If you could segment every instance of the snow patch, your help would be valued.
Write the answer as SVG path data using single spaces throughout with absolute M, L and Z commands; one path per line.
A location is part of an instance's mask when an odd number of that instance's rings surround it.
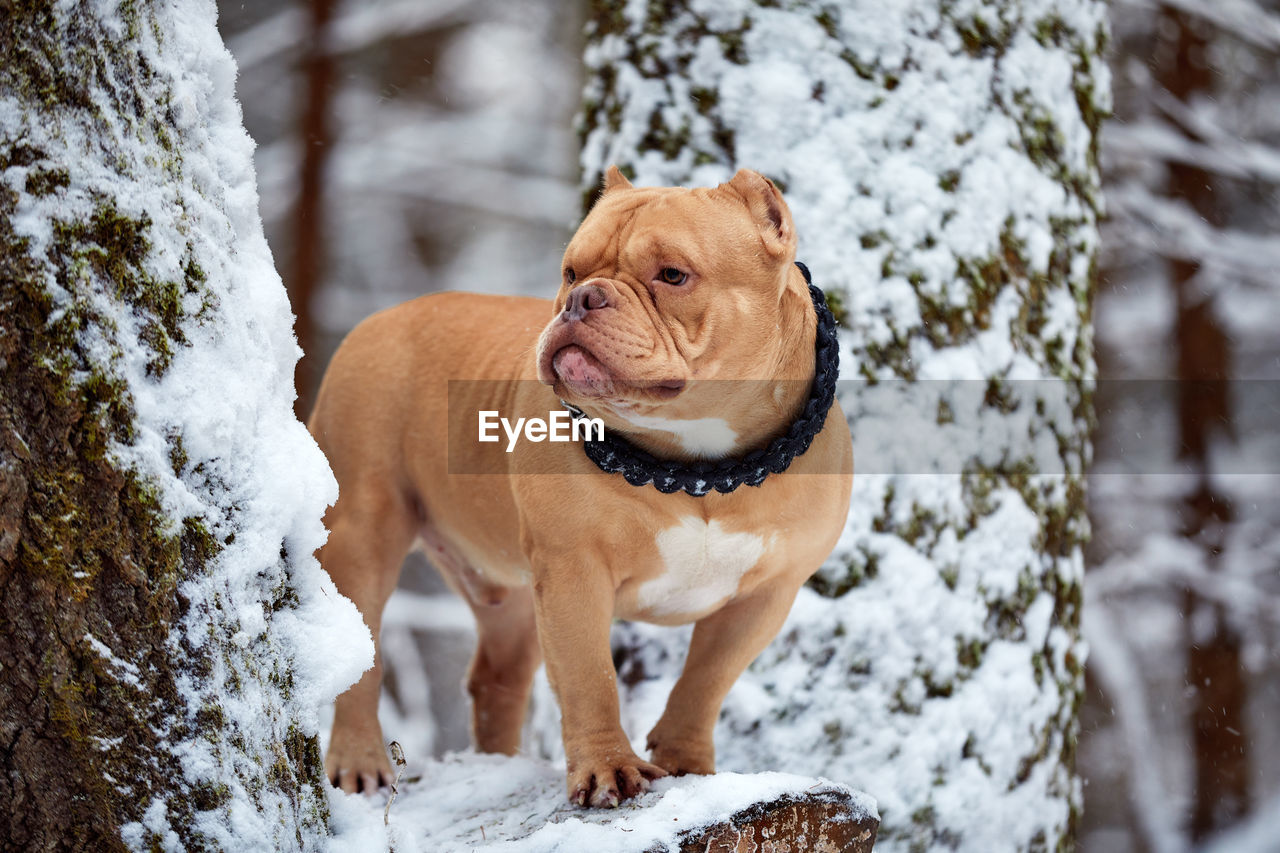
M 389 844 L 406 853 L 450 853 L 473 850 L 506 851 L 510 853 L 551 853 L 555 851 L 605 851 L 631 853 L 670 848 L 679 834 L 725 820 L 756 803 L 789 796 L 850 794 L 855 819 L 878 816 L 874 799 L 829 781 L 781 773 L 727 774 L 657 779 L 651 791 L 612 810 L 584 810 L 566 803 L 563 768 L 527 758 L 464 753 L 429 763 L 419 781 L 405 785 L 391 807 L 389 826 L 383 826 L 384 797 L 339 796 L 333 804 L 333 821 L 339 840 L 330 846 L 332 853 L 383 849 Z

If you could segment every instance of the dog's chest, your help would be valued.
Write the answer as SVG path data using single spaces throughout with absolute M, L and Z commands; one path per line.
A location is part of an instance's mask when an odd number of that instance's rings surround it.
M 673 525 L 658 532 L 654 541 L 661 573 L 641 584 L 637 591 L 637 604 L 655 615 L 696 614 L 705 612 L 733 595 L 744 575 L 757 565 L 771 543 L 772 538 L 749 532 L 728 530 L 718 521 L 686 516 Z

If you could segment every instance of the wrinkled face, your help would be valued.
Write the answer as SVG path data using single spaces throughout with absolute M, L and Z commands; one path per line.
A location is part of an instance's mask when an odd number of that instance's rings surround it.
M 702 415 L 692 403 L 691 384 L 713 379 L 768 379 L 788 336 L 782 333 L 779 306 L 794 260 L 794 233 L 789 212 L 774 186 L 755 172 L 741 171 L 728 183 L 712 189 L 634 188 L 612 169 L 604 193 L 566 249 L 554 316 L 539 338 L 537 357 L 539 378 L 567 402 L 592 410 L 662 411 L 687 418 Z

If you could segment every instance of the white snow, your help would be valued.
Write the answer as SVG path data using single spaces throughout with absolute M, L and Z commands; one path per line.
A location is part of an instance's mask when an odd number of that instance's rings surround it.
M 143 689 L 139 676 L 139 669 L 135 664 L 118 658 L 110 648 L 98 639 L 89 634 L 85 634 L 83 638 L 97 654 L 109 663 L 116 671 L 117 677 L 123 682 L 136 689 Z
M 567 804 L 563 767 L 537 760 L 465 753 L 428 763 L 419 781 L 405 783 L 391 807 L 388 826 L 383 823 L 385 796 L 339 795 L 333 803 L 334 826 L 340 840 L 330 848 L 335 851 L 384 849 L 389 846 L 403 853 L 450 853 L 469 850 L 507 851 L 513 853 L 577 853 L 584 850 L 635 853 L 654 850 L 676 850 L 679 834 L 725 820 L 751 805 L 780 797 L 850 793 L 854 818 L 877 815 L 874 800 L 830 781 L 779 773 L 741 774 L 723 773 L 710 777 L 690 776 L 657 780 L 650 792 L 613 810 L 586 810 Z

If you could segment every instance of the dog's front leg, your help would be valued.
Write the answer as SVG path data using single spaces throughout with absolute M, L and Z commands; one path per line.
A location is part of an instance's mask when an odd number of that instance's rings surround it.
M 620 801 L 646 791 L 650 780 L 667 775 L 662 769 L 637 757 L 621 728 L 615 671 L 610 651 L 610 628 L 613 610 L 614 586 L 606 566 L 588 563 L 541 565 L 536 560 L 534 591 L 538 634 L 550 680 L 561 708 L 563 740 L 567 759 L 567 787 L 570 801 L 582 806 L 615 807 Z
M 669 697 L 664 713 L 646 739 L 651 759 L 670 774 L 712 774 L 715 768 L 714 728 L 724 698 L 741 673 L 760 654 L 781 628 L 797 594 L 801 581 L 782 576 L 760 586 L 744 597 L 736 599 L 696 623 L 684 668 Z

